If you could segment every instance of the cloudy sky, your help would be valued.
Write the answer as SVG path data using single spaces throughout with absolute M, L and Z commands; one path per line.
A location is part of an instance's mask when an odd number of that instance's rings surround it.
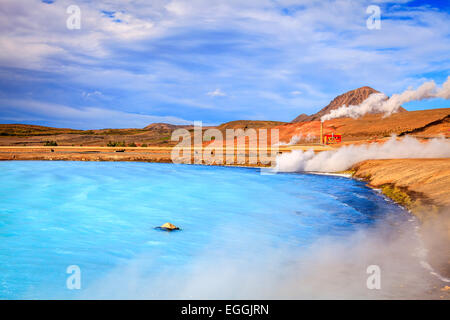
M 142 127 L 152 122 L 187 123 L 197 120 L 212 124 L 241 119 L 290 121 L 301 113 L 314 113 L 337 95 L 360 86 L 367 85 L 391 95 L 431 79 L 440 85 L 450 74 L 450 1 L 382 1 L 338 0 L 334 1 L 300 0 L 115 0 L 101 1 L 65 0 L 0 0 L 0 123 L 23 123 L 75 128 Z M 369 29 L 366 22 L 371 15 L 366 10 L 370 4 L 381 8 L 381 29 Z M 449 101 L 436 99 L 407 104 L 409 110 L 437 107 L 450 107 Z M 72 15 L 66 11 L 71 4 L 80 8 L 80 29 L 68 29 L 67 21 Z

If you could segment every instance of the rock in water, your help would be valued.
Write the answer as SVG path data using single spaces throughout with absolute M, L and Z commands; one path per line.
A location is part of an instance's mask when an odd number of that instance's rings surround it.
M 164 223 L 162 226 L 158 227 L 156 227 L 156 229 L 168 231 L 180 230 L 180 228 L 179 228 L 174 225 L 170 223 Z

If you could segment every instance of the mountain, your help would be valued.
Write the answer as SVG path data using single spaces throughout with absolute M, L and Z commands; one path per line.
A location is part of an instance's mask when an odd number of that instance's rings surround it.
M 234 120 L 236 121 L 232 121 L 224 123 L 216 127 L 220 130 L 231 129 L 246 129 L 253 128 L 255 129 L 268 128 L 284 124 L 287 122 L 274 121 L 254 120 Z
M 378 93 L 380 92 L 368 86 L 364 86 L 347 92 L 338 96 L 332 100 L 329 104 L 318 112 L 314 114 L 310 115 L 302 114 L 295 118 L 291 123 L 304 122 L 318 120 L 324 115 L 329 113 L 331 110 L 336 109 L 344 105 L 348 106 L 351 105 L 358 105 L 366 99 L 373 93 Z M 399 112 L 407 111 L 403 107 L 400 107 Z
M 158 130 L 156 131 L 165 130 L 175 130 L 179 126 L 166 123 L 153 123 L 149 125 L 148 125 L 143 129 L 148 130 Z

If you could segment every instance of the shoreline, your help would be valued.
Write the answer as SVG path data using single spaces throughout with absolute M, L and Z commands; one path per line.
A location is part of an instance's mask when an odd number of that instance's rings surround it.
M 419 215 L 424 208 L 433 211 L 437 211 L 442 208 L 450 207 L 450 191 L 446 191 L 445 185 L 450 182 L 450 158 L 442 158 L 438 159 L 396 159 L 366 160 L 354 165 L 348 170 L 340 172 L 304 172 L 310 174 L 337 176 L 357 179 L 367 182 L 370 187 L 380 189 L 382 193 L 414 214 Z M 0 146 L 0 161 L 75 161 L 138 162 L 161 163 L 173 163 L 170 152 L 173 148 L 169 147 L 124 148 L 104 147 L 22 147 L 18 146 L 10 147 Z M 187 164 L 224 166 L 230 167 L 270 168 L 271 164 L 263 164 L 256 158 L 249 162 L 250 157 L 246 151 L 246 163 L 218 163 L 220 164 L 203 162 L 198 164 L 193 161 Z M 280 153 L 293 151 L 301 148 L 280 148 Z M 266 157 L 263 162 L 274 162 L 276 157 Z M 303 149 L 309 149 L 313 146 L 303 146 Z M 417 216 L 423 220 L 424 216 Z M 423 165 L 424 161 L 429 165 Z M 65 151 L 73 149 L 76 151 Z
M 354 165 L 348 170 L 341 172 L 303 172 L 310 174 L 336 176 L 361 180 L 367 182 L 369 187 L 380 190 L 381 193 L 403 207 L 421 220 L 422 222 L 444 208 L 450 208 L 450 190 L 445 189 L 445 184 L 450 182 L 450 158 L 442 158 L 438 159 L 396 159 L 366 160 Z M 43 147 L 47 152 L 42 153 L 28 152 L 24 153 L 10 152 L 6 153 L 0 151 L 0 161 L 86 161 L 127 162 L 173 163 L 172 159 L 162 155 L 155 155 L 151 157 L 137 153 L 118 153 L 113 152 L 101 153 L 68 153 L 64 154 L 50 152 L 51 148 Z M 264 165 L 259 162 L 255 164 L 244 163 L 226 164 L 197 163 L 191 162 L 196 165 L 269 169 L 271 165 Z M 423 175 L 412 183 L 406 179 L 419 175 Z M 430 167 L 424 166 L 423 162 L 434 165 L 433 170 L 429 171 Z M 426 215 L 426 211 L 433 212 Z M 410 165 L 414 164 L 415 168 Z

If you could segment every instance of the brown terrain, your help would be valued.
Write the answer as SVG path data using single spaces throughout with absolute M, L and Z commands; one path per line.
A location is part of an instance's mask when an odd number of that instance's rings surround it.
M 450 136 L 450 108 L 445 108 L 441 109 L 437 109 L 403 112 L 397 113 L 385 118 L 379 114 L 368 114 L 358 119 L 346 118 L 335 119 L 324 122 L 324 134 L 335 133 L 342 135 L 344 144 L 349 143 L 374 142 L 389 137 L 393 134 L 402 136 L 407 134 L 419 138 L 426 138 L 435 137 L 441 135 L 448 137 Z M 289 142 L 293 136 L 302 136 L 306 138 L 308 134 L 313 137 L 313 141 L 318 142 L 320 133 L 320 120 L 315 121 L 291 123 L 276 127 L 280 130 L 280 141 Z
M 281 125 L 286 124 L 285 122 L 273 121 L 262 121 L 242 120 L 239 120 L 235 121 L 231 121 L 217 126 L 217 129 L 221 130 L 232 129 L 251 129 L 249 128 L 258 129 L 266 129 Z
M 163 145 L 170 144 L 170 140 L 171 134 L 178 126 L 169 125 L 159 126 L 159 124 L 153 124 L 141 129 L 137 128 L 123 129 L 78 130 L 68 129 L 63 129 L 28 125 L 16 124 L 12 125 L 8 124 L 0 124 L 0 145 L 7 146 L 41 146 L 47 141 L 55 141 L 58 145 L 73 146 L 107 146 L 108 142 L 124 142 L 128 144 L 134 143 L 154 145 Z
M 133 143 L 139 146 L 145 145 L 152 146 L 174 146 L 177 142 L 171 140 L 171 134 L 176 129 L 183 128 L 193 133 L 193 126 L 177 126 L 166 124 L 153 124 L 141 129 L 117 129 L 83 130 L 52 128 L 32 125 L 12 124 L 0 124 L 0 146 L 42 146 L 47 141 L 55 141 L 60 146 L 107 146 L 109 142 L 124 142 L 126 146 Z M 450 108 L 425 110 L 396 113 L 386 118 L 378 114 L 369 114 L 359 119 L 343 118 L 324 121 L 324 133 L 337 133 L 343 135 L 343 143 L 350 143 L 374 141 L 388 137 L 393 134 L 402 136 L 407 134 L 421 138 L 428 138 L 440 135 L 450 136 Z M 315 121 L 291 123 L 284 123 L 272 121 L 246 121 L 242 120 L 229 122 L 216 127 L 224 133 L 226 129 L 248 129 L 252 128 L 261 129 L 278 129 L 280 134 L 280 141 L 288 143 L 293 136 L 299 135 L 305 137 L 310 136 L 309 141 L 301 141 L 302 144 L 315 144 L 319 143 L 320 121 Z M 213 127 L 203 127 L 204 130 Z
M 0 146 L 40 146 L 44 145 L 46 141 L 54 141 L 60 146 L 108 146 L 109 142 L 123 143 L 127 146 L 134 143 L 138 146 L 173 146 L 178 143 L 171 140 L 172 132 L 177 129 L 186 129 L 193 134 L 194 128 L 192 125 L 175 125 L 164 123 L 154 123 L 142 128 L 114 129 L 81 130 L 56 128 L 33 125 L 17 124 L 0 124 Z M 273 121 L 239 120 L 225 123 L 215 127 L 204 126 L 203 131 L 212 128 L 217 128 L 225 135 L 225 129 L 253 129 L 271 128 L 275 126 L 283 124 L 283 122 Z

